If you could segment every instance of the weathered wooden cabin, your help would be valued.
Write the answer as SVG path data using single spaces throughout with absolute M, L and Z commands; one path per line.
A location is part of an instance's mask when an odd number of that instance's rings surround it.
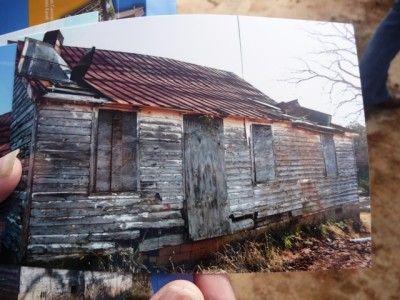
M 282 220 L 322 214 L 329 211 L 342 213 L 358 204 L 357 183 L 352 134 L 330 123 L 329 115 L 318 113 L 313 116 L 298 116 L 287 114 L 288 107 L 274 101 L 233 73 L 170 59 L 138 54 L 63 46 L 60 31 L 46 34 L 44 42 L 28 39 L 19 44 L 11 127 L 11 149 L 20 148 L 24 169 L 24 178 L 18 190 L 11 196 L 3 242 L 4 248 L 17 252 L 19 258 L 27 262 L 45 261 L 94 253 L 106 253 L 129 247 L 157 256 L 165 249 L 173 248 L 176 254 L 188 249 L 191 256 L 196 250 L 190 245 L 215 245 L 219 238 L 233 235 L 244 230 L 251 230 Z

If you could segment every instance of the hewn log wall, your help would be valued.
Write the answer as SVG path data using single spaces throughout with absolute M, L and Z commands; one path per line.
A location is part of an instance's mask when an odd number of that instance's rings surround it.
M 228 187 L 235 186 L 235 190 L 240 191 L 247 196 L 234 198 L 235 193 L 231 189 L 228 193 L 233 216 L 240 217 L 257 211 L 257 221 L 261 224 L 269 216 L 290 212 L 295 215 L 314 213 L 328 208 L 346 203 L 353 203 L 358 201 L 356 172 L 354 152 L 352 139 L 343 135 L 336 135 L 334 139 L 336 151 L 338 170 L 338 177 L 326 177 L 324 159 L 320 133 L 302 129 L 294 128 L 289 124 L 279 123 L 272 123 L 273 139 L 275 166 L 275 179 L 260 183 L 255 183 L 252 168 L 251 138 L 250 134 L 252 123 L 248 122 L 244 125 L 243 121 L 229 119 L 225 119 L 226 154 L 227 164 L 231 166 L 232 171 L 227 174 Z M 231 229 L 236 230 L 242 229 L 249 224 L 241 226 L 237 224 Z M 246 146 L 242 146 L 246 135 Z M 241 177 L 241 181 L 235 181 L 236 177 Z M 236 140 L 232 140 L 231 136 L 237 136 Z
M 24 235 L 24 222 L 27 221 L 26 216 L 26 208 L 29 195 L 29 174 L 31 162 L 30 159 L 32 150 L 31 146 L 31 142 L 33 138 L 34 125 L 35 121 L 35 106 L 32 99 L 28 85 L 21 77 L 15 76 L 13 95 L 10 132 L 10 146 L 11 150 L 20 149 L 19 157 L 22 164 L 22 178 L 18 186 L 8 199 L 1 205 L 1 218 L 5 218 L 5 226 L 4 233 L 2 237 L 2 241 L 4 248 L 9 250 L 17 261 L 21 259 Z
M 92 152 L 96 127 L 95 108 L 73 105 L 48 104 L 39 106 L 38 131 L 34 166 L 35 172 L 30 227 L 29 260 L 45 260 L 56 255 L 61 258 L 66 256 L 75 257 L 88 252 L 113 252 L 121 244 L 132 241 L 143 251 L 155 250 L 165 245 L 176 245 L 183 242 L 184 222 L 181 211 L 183 207 L 182 158 L 182 118 L 177 114 L 169 114 L 146 111 L 138 112 L 139 151 L 139 191 L 119 194 L 113 193 L 103 194 L 91 193 L 90 177 Z
M 42 192 L 59 192 L 59 191 L 75 193 L 80 192 L 87 193 L 89 181 L 89 167 L 91 160 L 91 143 L 92 139 L 91 135 L 92 125 L 92 108 L 83 106 L 76 106 L 48 104 L 42 105 L 38 111 L 38 119 L 36 143 L 36 150 L 34 166 L 33 189 L 33 193 Z
M 244 121 L 229 119 L 224 119 L 224 126 L 225 150 L 225 161 L 226 175 L 228 194 L 228 199 L 230 206 L 231 214 L 237 217 L 253 213 L 255 211 L 254 198 L 254 192 L 252 170 L 252 165 L 250 152 L 251 150 L 247 140 Z
M 182 139 L 183 135 L 183 115 L 176 112 L 165 112 L 148 109 L 137 112 L 138 152 L 138 192 L 115 194 L 96 194 L 91 191 L 91 170 L 95 170 L 93 160 L 96 129 L 96 108 L 80 106 L 47 104 L 41 105 L 38 114 L 38 129 L 34 170 L 34 187 L 31 213 L 28 260 L 47 260 L 52 257 L 76 257 L 89 252 L 112 252 L 124 245 L 137 245 L 140 251 L 150 251 L 159 249 L 165 246 L 182 244 L 187 238 L 187 230 L 185 226 L 185 216 Z M 232 232 L 263 225 L 271 217 L 280 213 L 307 214 L 345 203 L 357 201 L 357 188 L 352 139 L 344 136 L 335 136 L 338 170 L 338 177 L 325 177 L 325 168 L 320 133 L 294 128 L 290 124 L 278 123 L 268 124 L 272 126 L 275 167 L 275 179 L 255 184 L 253 172 L 251 141 L 251 122 L 227 117 L 224 121 L 224 138 L 226 177 L 231 227 Z

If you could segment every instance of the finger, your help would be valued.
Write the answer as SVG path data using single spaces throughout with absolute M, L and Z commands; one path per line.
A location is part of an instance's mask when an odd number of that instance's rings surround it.
M 21 163 L 17 157 L 19 150 L 16 150 L 0 158 L 0 202 L 4 201 L 13 191 L 17 186 L 21 178 L 22 169 Z
M 199 288 L 203 294 L 206 300 L 210 299 L 215 300 L 223 299 L 224 300 L 236 300 L 233 289 L 229 280 L 227 276 L 222 274 L 221 275 L 217 274 L 196 274 L 194 277 L 194 282 Z
M 176 280 L 167 284 L 162 288 L 158 292 L 152 296 L 150 300 L 205 300 L 201 292 L 198 287 L 189 281 L 183 280 Z

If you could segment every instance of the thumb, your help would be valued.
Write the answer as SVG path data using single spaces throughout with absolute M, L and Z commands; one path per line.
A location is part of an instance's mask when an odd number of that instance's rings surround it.
M 152 296 L 150 300 L 205 300 L 201 292 L 198 287 L 189 281 L 183 280 L 176 280 L 169 283 L 159 290 L 156 294 Z
M 16 150 L 0 158 L 0 203 L 4 201 L 13 191 L 17 186 L 21 178 L 22 172 L 22 168 L 21 163 L 17 156 L 19 154 L 19 150 Z

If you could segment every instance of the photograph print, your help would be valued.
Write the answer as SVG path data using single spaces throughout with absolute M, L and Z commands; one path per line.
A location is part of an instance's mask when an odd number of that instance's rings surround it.
M 16 190 L 0 205 L 2 262 L 31 266 L 73 268 L 101 271 L 238 272 L 318 270 L 367 267 L 371 265 L 371 249 L 367 151 L 364 116 L 353 27 L 347 24 L 251 17 L 198 15 L 143 18 L 106 22 L 75 28 L 48 31 L 40 38 L 28 37 L 14 40 L 16 54 L 12 110 L 0 116 L 0 144 L 1 156 L 16 150 L 23 167 L 22 179 Z

